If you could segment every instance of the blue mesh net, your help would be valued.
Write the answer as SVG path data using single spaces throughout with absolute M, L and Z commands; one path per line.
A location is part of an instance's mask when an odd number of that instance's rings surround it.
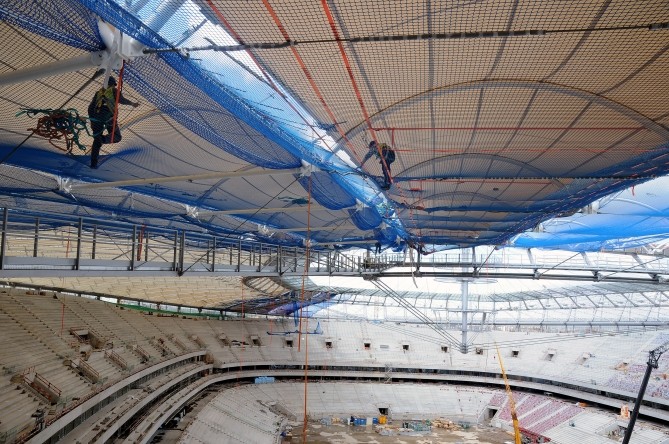
M 342 209 L 356 205 L 355 199 L 334 180 L 333 176 L 328 173 L 320 172 L 311 173 L 311 193 L 314 199 L 323 206 L 330 209 Z M 306 190 L 309 190 L 309 177 L 302 177 L 298 180 Z
M 304 215 L 282 213 L 200 218 L 185 215 L 185 205 L 212 210 L 260 207 L 271 201 L 303 206 L 308 182 L 303 176 L 291 190 L 290 179 L 222 183 L 213 180 L 127 187 L 123 190 L 78 191 L 76 196 L 56 190 L 52 177 L 27 172 L 32 169 L 57 176 L 99 181 L 235 170 L 257 166 L 273 169 L 293 169 L 308 163 L 321 169 L 310 177 L 313 200 L 330 210 L 345 210 L 319 221 L 330 228 L 347 216 L 359 230 L 342 234 L 325 230 L 310 233 L 317 242 L 376 241 L 399 248 L 408 241 L 446 245 L 501 244 L 551 218 L 563 218 L 590 202 L 669 171 L 669 149 L 666 132 L 657 122 L 615 102 L 629 99 L 630 91 L 611 98 L 540 81 L 479 81 L 448 87 L 412 85 L 410 95 L 386 81 L 387 74 L 369 68 L 378 64 L 357 44 L 351 44 L 350 53 L 368 106 L 378 108 L 365 123 L 356 100 L 329 101 L 336 114 L 348 117 L 334 121 L 319 107 L 326 102 L 305 79 L 315 81 L 325 93 L 351 93 L 336 83 L 306 74 L 292 58 L 291 49 L 232 54 L 209 51 L 187 57 L 179 51 L 155 54 L 129 61 L 124 69 L 125 91 L 144 104 L 140 114 L 123 110 L 124 141 L 104 152 L 100 170 L 90 170 L 87 155 L 64 155 L 31 139 L 5 163 L 25 168 L 19 173 L 3 170 L 0 191 L 23 195 L 3 197 L 7 205 L 28 205 L 32 208 L 103 214 L 167 226 L 200 228 L 226 234 L 251 235 L 267 241 L 296 245 L 303 243 L 306 232 L 272 233 L 272 228 L 304 226 Z M 98 30 L 98 16 L 151 49 L 167 49 L 184 44 L 207 45 L 204 35 L 211 35 L 219 45 L 242 42 L 207 2 L 181 3 L 173 17 L 162 22 L 155 19 L 156 2 L 126 2 L 107 0 L 9 0 L 0 5 L 0 20 L 31 33 L 22 42 L 44 50 L 44 61 L 60 60 L 104 48 Z M 588 229 L 564 228 L 547 233 L 529 233 L 513 240 L 528 246 L 576 245 L 578 249 L 646 242 L 661 237 L 666 230 L 662 223 L 630 219 L 627 226 L 639 227 L 637 241 L 626 239 L 626 230 L 598 222 Z M 94 67 L 50 82 L 32 82 L 32 90 L 8 89 L 3 103 L 34 104 L 41 93 L 50 89 L 60 102 L 76 91 L 95 71 Z M 379 191 L 380 165 L 374 161 L 355 169 L 357 154 L 366 151 L 371 124 L 377 125 L 376 138 L 400 147 L 393 168 L 395 183 L 386 193 Z M 561 134 L 550 128 L 496 127 L 506 122 L 500 108 L 513 115 L 517 97 L 528 91 L 535 91 L 527 120 L 535 106 L 551 118 L 573 121 Z M 214 2 L 234 17 L 235 25 L 269 41 L 282 40 L 264 12 L 257 17 L 222 2 Z M 498 103 L 497 108 L 479 109 L 473 122 L 463 115 L 454 132 L 449 121 L 438 122 L 461 98 L 463 103 Z M 597 133 L 576 123 L 579 118 L 561 110 L 572 102 L 584 106 L 583 115 L 595 122 L 606 122 L 612 109 L 620 127 Z M 0 156 L 14 151 L 26 132 L 23 121 L 6 121 L 0 141 Z M 392 125 L 410 125 L 423 105 L 428 106 L 431 128 L 396 128 Z M 341 59 L 314 45 L 314 59 L 306 64 L 328 61 L 339 66 Z M 72 97 L 77 107 L 85 107 L 99 80 Z M 340 4 L 342 23 L 365 15 Z M 616 142 L 587 151 L 597 138 L 592 134 L 603 134 Z M 410 12 L 397 10 L 392 15 L 375 17 L 384 23 Z M 303 12 L 305 18 L 323 14 L 316 5 Z M 484 114 L 495 114 L 492 128 L 483 126 Z M 393 45 L 376 45 L 380 60 Z M 659 1 L 647 11 L 649 18 L 658 14 Z M 434 93 L 414 95 L 414 86 Z M 331 32 L 316 26 L 304 33 Z M 510 192 L 506 198 L 495 197 L 508 186 Z M 266 232 L 256 232 L 256 224 L 268 226 Z M 420 48 L 423 43 L 413 42 L 407 47 Z M 467 184 L 479 180 L 480 190 Z M 576 137 L 571 130 L 588 130 Z M 285 202 L 276 192 L 286 190 Z M 303 57 L 313 54 L 304 46 Z M 367 207 L 361 210 L 352 208 L 360 203 Z M 484 61 L 483 52 L 472 55 Z M 431 150 L 419 147 L 429 141 Z M 618 139 L 610 134 L 629 134 Z M 506 185 L 494 187 L 495 179 Z M 52 43 L 47 52 L 42 43 Z

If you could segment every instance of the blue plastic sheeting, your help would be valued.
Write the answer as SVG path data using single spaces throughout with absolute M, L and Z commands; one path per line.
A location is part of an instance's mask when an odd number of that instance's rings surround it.
M 556 218 L 545 222 L 538 226 L 537 231 L 522 233 L 509 242 L 510 246 L 530 248 L 530 247 L 584 251 L 607 249 L 629 248 L 661 242 L 669 237 L 669 204 L 663 191 L 669 189 L 669 178 L 663 177 L 624 190 L 593 203 L 585 213 L 579 213 L 566 217 Z
M 303 302 L 294 300 L 275 307 L 268 311 L 267 314 L 271 315 L 288 316 L 292 314 L 297 315 L 300 310 L 309 306 L 326 302 L 332 298 L 334 294 L 327 292 L 320 292 L 315 294 Z M 289 297 L 287 296 L 297 297 L 297 293 L 295 292 L 285 294 L 283 297 Z M 276 302 L 272 303 L 276 305 Z
M 310 175 L 311 181 L 309 185 L 309 177 L 301 177 L 298 179 L 301 185 L 308 191 L 310 190 L 312 197 L 320 204 L 326 208 L 336 210 L 354 206 L 356 203 L 355 199 L 335 181 L 332 174 L 324 172 L 315 172 Z
M 359 228 L 363 230 L 367 230 L 375 228 L 379 226 L 383 220 L 376 209 L 367 207 L 362 209 L 353 209 L 349 210 L 350 217 L 354 224 Z
M 273 383 L 275 382 L 275 378 L 270 376 L 259 376 L 254 379 L 254 383 L 257 384 L 264 384 Z

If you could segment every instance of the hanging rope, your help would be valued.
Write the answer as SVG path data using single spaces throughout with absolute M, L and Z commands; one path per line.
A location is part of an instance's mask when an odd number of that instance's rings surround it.
M 303 316 L 303 312 L 305 305 L 305 283 L 308 272 L 310 259 L 310 228 L 311 206 L 312 182 L 312 177 L 309 175 L 308 182 L 307 217 L 307 224 L 305 260 L 304 269 L 302 278 L 300 318 L 299 326 L 298 345 L 298 352 L 300 347 L 303 331 L 302 326 Z M 307 408 L 308 386 L 308 339 L 309 335 L 307 331 L 304 336 L 305 344 L 304 382 L 304 402 L 303 419 L 302 442 L 307 442 L 306 438 L 307 428 Z M 304 328 L 308 330 L 308 319 L 306 319 Z
M 71 95 L 69 97 L 66 101 L 62 103 L 58 109 L 64 109 L 71 100 L 75 97 L 93 82 L 101 73 L 101 71 L 96 71 L 91 78 L 86 81 L 80 88 Z M 0 165 L 5 163 L 9 159 L 32 137 L 36 134 L 32 132 L 27 136 L 19 143 L 15 147 L 0 160 Z
M 14 116 L 18 117 L 24 114 L 30 118 L 34 118 L 41 115 L 37 120 L 36 127 L 27 129 L 34 135 L 47 139 L 51 145 L 60 150 L 70 153 L 75 145 L 82 151 L 86 151 L 86 146 L 81 143 L 79 139 L 82 131 L 88 135 L 92 136 L 87 127 L 87 120 L 79 115 L 78 111 L 74 108 L 60 109 L 45 109 L 23 108 Z
M 125 61 L 123 61 L 121 68 L 119 72 L 118 81 L 118 86 L 116 91 L 115 102 L 113 117 L 112 129 L 110 143 L 113 144 L 114 142 L 114 138 L 116 130 L 118 113 L 119 104 L 123 83 L 123 78 L 125 63 Z

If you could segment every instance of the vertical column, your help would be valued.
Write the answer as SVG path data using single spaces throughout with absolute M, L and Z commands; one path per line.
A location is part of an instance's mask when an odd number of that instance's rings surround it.
M 212 254 L 211 271 L 215 273 L 216 257 L 217 238 L 214 236 L 212 240 Z
M 149 231 L 147 230 L 145 230 L 144 237 L 144 261 L 147 262 L 148 262 L 149 242 Z
M 36 217 L 35 222 L 34 238 L 33 253 L 33 257 L 37 257 L 38 253 L 39 237 L 39 229 L 40 221 L 39 217 Z
M 83 226 L 83 220 L 84 219 L 80 218 L 79 219 L 77 230 L 77 243 L 76 250 L 75 267 L 76 272 L 80 269 L 81 249 L 82 236 Z
M 173 271 L 178 272 L 178 264 L 177 260 L 178 256 L 178 236 L 179 238 L 178 230 L 176 230 L 174 234 L 173 255 Z
M 461 352 L 465 354 L 468 352 L 467 338 L 468 328 L 468 286 L 469 282 L 465 280 L 461 282 L 462 311 L 462 331 Z
M 91 249 L 91 259 L 93 259 L 93 261 L 96 257 L 96 252 L 97 232 L 97 225 L 94 225 L 93 228 L 92 251 Z
M 282 254 L 283 248 L 279 245 L 277 245 L 277 253 L 276 251 L 277 258 L 276 260 L 277 264 L 277 268 L 276 270 L 279 275 L 283 274 L 282 269 L 283 271 L 282 262 L 283 261 Z
M 180 248 L 179 255 L 179 259 L 178 272 L 180 276 L 184 273 L 184 266 L 186 242 L 186 236 L 185 231 L 182 231 L 181 236 Z
M 133 225 L 131 244 L 130 255 L 130 271 L 133 271 L 135 267 L 135 253 L 137 241 L 137 226 Z
M 241 238 L 238 243 L 237 262 L 237 270 L 235 271 L 240 272 L 241 270 L 241 259 L 242 243 Z
M 8 219 L 8 209 L 5 207 L 3 211 L 2 231 L 0 241 L 0 270 L 4 270 L 4 267 L 7 239 Z

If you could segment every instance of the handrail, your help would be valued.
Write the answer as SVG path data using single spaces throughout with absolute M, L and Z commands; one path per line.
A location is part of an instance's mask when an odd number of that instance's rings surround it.
M 109 359 L 114 363 L 118 365 L 123 370 L 127 370 L 128 366 L 127 362 L 121 356 L 112 350 L 110 349 L 104 351 L 104 356 Z

